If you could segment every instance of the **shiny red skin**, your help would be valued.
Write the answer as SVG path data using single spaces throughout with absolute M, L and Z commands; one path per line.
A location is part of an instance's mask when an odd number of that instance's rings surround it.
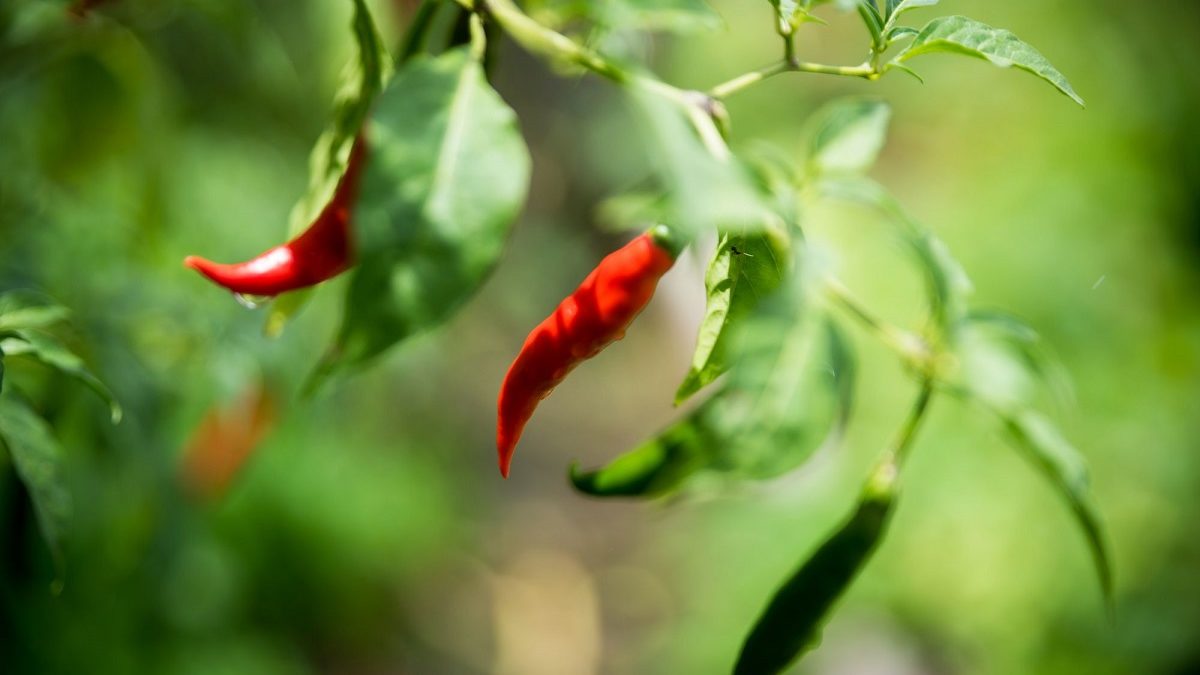
M 566 376 L 575 366 L 598 353 L 611 343 L 623 337 L 626 329 L 652 298 L 659 280 L 673 265 L 674 257 L 646 232 L 603 259 L 574 292 L 529 334 L 521 350 L 507 372 L 500 390 L 498 402 L 497 444 L 501 474 L 507 478 L 515 449 L 524 428 L 537 406 Z
M 246 262 L 231 264 L 218 264 L 197 256 L 188 256 L 183 264 L 196 270 L 217 284 L 239 294 L 258 296 L 275 296 L 282 293 L 312 286 L 332 278 L 349 268 L 353 261 L 353 245 L 350 219 L 357 196 L 359 181 L 366 154 L 365 144 L 360 139 L 354 143 L 346 169 L 331 200 L 308 228 L 293 240 L 270 249 Z

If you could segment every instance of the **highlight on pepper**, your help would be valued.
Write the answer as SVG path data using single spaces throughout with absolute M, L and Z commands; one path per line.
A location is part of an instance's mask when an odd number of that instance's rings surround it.
M 353 265 L 353 248 L 351 226 L 352 210 L 358 194 L 358 187 L 366 152 L 365 143 L 360 137 L 353 145 L 345 173 L 340 180 L 331 200 L 307 229 L 291 241 L 268 250 L 248 261 L 231 264 L 216 263 L 198 256 L 187 256 L 184 261 L 185 266 L 194 269 L 215 283 L 235 293 L 252 296 L 272 296 L 316 285 L 335 277 Z

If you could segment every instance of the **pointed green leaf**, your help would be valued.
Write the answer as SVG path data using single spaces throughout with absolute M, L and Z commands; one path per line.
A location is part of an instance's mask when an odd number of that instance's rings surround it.
M 893 21 L 898 17 L 906 12 L 919 8 L 933 6 L 938 4 L 939 0 L 888 0 L 888 11 L 886 17 L 889 23 Z
M 481 65 L 462 47 L 432 59 L 416 60 L 396 76 L 378 99 L 366 131 L 370 156 L 365 166 L 356 218 L 358 259 L 347 294 L 345 313 L 336 343 L 321 367 L 321 377 L 341 367 L 361 364 L 396 343 L 444 322 L 477 290 L 498 259 L 511 226 L 524 201 L 529 179 L 530 159 L 512 111 L 486 82 Z
M 374 100 L 391 72 L 391 59 L 378 32 L 365 0 L 354 0 L 354 11 L 351 26 L 357 48 L 356 56 L 343 72 L 341 88 L 335 98 L 333 116 L 328 126 L 316 142 L 310 156 L 310 176 L 308 189 L 293 207 L 289 220 L 289 233 L 294 236 L 304 230 L 330 201 L 347 165 L 351 147 L 361 128 Z M 311 298 L 311 288 L 282 295 L 273 304 L 264 329 L 268 335 L 278 335 L 287 323 Z
M 866 99 L 846 99 L 831 103 L 814 114 L 809 124 L 807 162 L 809 172 L 817 175 L 826 174 L 861 173 L 870 168 L 876 160 L 885 142 L 891 114 L 890 107 L 882 101 Z
M 735 675 L 777 675 L 819 642 L 821 629 L 833 606 L 867 563 L 885 534 L 896 497 L 894 478 L 884 482 L 873 478 L 851 517 L 804 562 L 775 594 L 745 640 L 733 671 Z
M 679 404 L 712 382 L 728 369 L 728 345 L 732 327 L 751 312 L 761 299 L 776 291 L 787 269 L 790 256 L 786 235 L 773 227 L 757 233 L 737 235 L 723 235 L 709 264 L 705 279 L 706 295 L 706 315 L 701 325 L 691 366 L 676 394 L 675 403 Z
M 91 372 L 81 358 L 72 352 L 56 338 L 47 334 L 25 330 L 11 331 L 15 335 L 0 342 L 0 349 L 9 356 L 28 356 L 77 380 L 93 391 L 109 406 L 112 423 L 119 423 L 123 415 L 121 407 L 107 386 Z
M 72 501 L 63 476 L 63 452 L 48 425 L 23 401 L 11 393 L 0 395 L 0 437 L 9 451 L 18 475 L 30 495 L 41 532 L 56 561 L 61 565 L 63 540 L 72 514 Z
M 1084 103 L 1066 79 L 1041 53 L 1009 31 L 992 27 L 964 16 L 939 17 L 929 22 L 905 49 L 894 58 L 893 63 L 901 63 L 922 54 L 942 52 L 961 54 L 987 60 L 1000 67 L 1014 67 L 1033 74 L 1048 82 L 1080 105 Z
M 925 280 L 933 320 L 945 339 L 949 339 L 955 328 L 967 313 L 967 301 L 974 289 L 965 271 L 942 241 L 927 228 L 907 214 L 894 198 L 879 183 L 863 178 L 823 179 L 817 186 L 818 193 L 825 197 L 854 202 L 877 209 L 898 227 L 898 231 L 920 268 Z
M 1016 445 L 1052 483 L 1069 506 L 1088 544 L 1104 598 L 1111 611 L 1113 600 L 1113 574 L 1107 539 L 1099 513 L 1091 494 L 1086 461 L 1074 446 L 1064 438 L 1050 421 L 1035 412 L 1027 411 L 1005 418 L 1006 426 Z

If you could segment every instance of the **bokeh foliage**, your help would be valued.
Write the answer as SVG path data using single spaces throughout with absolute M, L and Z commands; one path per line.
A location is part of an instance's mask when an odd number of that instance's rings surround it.
M 523 334 L 616 239 L 591 227 L 602 199 L 639 189 L 645 147 L 635 109 L 600 82 L 561 80 L 505 48 L 495 83 L 518 114 L 534 158 L 534 195 L 495 277 L 450 325 L 407 346 L 375 371 L 307 403 L 296 392 L 339 320 L 333 294 L 320 295 L 278 342 L 261 339 L 262 319 L 185 272 L 178 260 L 201 247 L 232 259 L 277 242 L 308 179 L 309 150 L 331 116 L 340 73 L 351 56 L 351 4 L 116 0 L 93 21 L 60 22 L 62 2 L 17 0 L 0 7 L 0 270 L 3 289 L 31 289 L 68 307 L 74 318 L 65 339 L 111 388 L 126 414 L 118 427 L 92 393 L 37 363 L 4 363 L 61 443 L 74 508 L 61 577 L 37 532 L 29 499 L 7 466 L 0 489 L 4 573 L 0 577 L 0 652 L 5 672 L 320 672 L 350 669 L 426 672 L 720 672 L 779 578 L 845 516 L 849 499 L 912 393 L 887 353 L 860 335 L 856 422 L 841 451 L 747 498 L 732 494 L 678 505 L 657 518 L 577 499 L 561 481 L 569 458 L 599 464 L 665 425 L 701 319 L 703 264 L 682 264 L 634 335 L 562 388 L 527 441 L 528 474 L 500 487 L 489 455 L 493 388 Z M 945 240 L 974 278 L 977 304 L 1009 308 L 1038 327 L 1074 377 L 1077 404 L 1060 419 L 1093 464 L 1096 490 L 1112 532 L 1118 569 L 1116 624 L 1099 612 L 1084 550 L 1052 495 L 1008 452 L 987 417 L 948 403 L 925 430 L 890 537 L 805 671 L 828 672 L 874 658 L 928 672 L 1189 672 L 1199 660 L 1196 419 L 1200 355 L 1198 159 L 1195 9 L 1189 2 L 1031 4 L 944 0 L 955 11 L 1012 28 L 1053 58 L 1089 102 L 1083 113 L 1029 82 L 970 63 L 915 62 L 928 84 L 895 75 L 876 85 L 801 75 L 780 78 L 730 101 L 734 147 L 767 137 L 803 157 L 799 121 L 839 94 L 882 96 L 893 104 L 893 134 L 874 173 Z M 620 2 L 606 29 L 585 37 L 613 52 L 648 58 L 664 77 L 704 87 L 776 57 L 770 8 L 714 3 L 725 25 L 703 20 L 677 40 L 623 31 L 639 3 Z M 202 413 L 263 376 L 287 403 L 279 426 L 221 502 L 196 501 L 179 480 L 179 452 Z M 825 203 L 804 217 L 842 275 L 895 322 L 917 319 L 922 287 L 876 209 Z M 858 59 L 861 25 L 842 20 L 825 30 L 801 26 L 800 46 L 832 61 Z M 587 630 L 543 619 L 535 588 L 570 587 L 550 604 L 569 614 L 595 616 Z M 395 44 L 399 23 L 392 4 L 373 3 L 387 42 Z M 550 624 L 538 641 L 570 647 L 542 654 L 518 635 Z

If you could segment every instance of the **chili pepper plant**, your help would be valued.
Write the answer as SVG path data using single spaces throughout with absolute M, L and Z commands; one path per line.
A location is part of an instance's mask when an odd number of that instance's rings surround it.
M 329 125 L 312 150 L 310 186 L 292 211 L 290 242 L 236 266 L 189 257 L 188 265 L 254 304 L 269 304 L 267 330 L 277 336 L 321 283 L 344 274 L 341 325 L 308 381 L 311 390 L 367 367 L 386 351 L 447 321 L 474 295 L 503 258 L 509 234 L 528 196 L 532 163 L 516 115 L 489 79 L 505 41 L 553 67 L 566 89 L 573 78 L 599 78 L 625 100 L 651 161 L 625 192 L 609 195 L 603 208 L 615 225 L 637 235 L 590 271 L 579 270 L 581 285 L 530 332 L 503 380 L 478 385 L 499 390 L 496 438 L 501 472 L 507 476 L 519 438 L 539 402 L 578 365 L 635 327 L 658 282 L 685 250 L 707 257 L 704 316 L 689 369 L 679 374 L 677 421 L 634 448 L 614 448 L 612 462 L 589 470 L 571 464 L 568 478 L 583 498 L 656 499 L 689 493 L 698 480 L 732 486 L 775 479 L 797 469 L 820 448 L 836 448 L 852 418 L 857 382 L 852 330 L 884 344 L 912 378 L 912 407 L 863 483 L 857 504 L 843 523 L 792 570 L 780 569 L 780 586 L 729 663 L 738 674 L 781 673 L 818 642 L 823 624 L 840 596 L 886 538 L 889 517 L 901 502 L 906 461 L 916 449 L 922 422 L 940 398 L 962 399 L 986 411 L 1030 465 L 1057 489 L 1091 552 L 1103 598 L 1111 605 L 1112 573 L 1101 519 L 1089 492 L 1086 461 L 1038 407 L 1037 381 L 1052 391 L 1061 390 L 1062 370 L 1032 327 L 1013 316 L 972 306 L 969 277 L 932 229 L 914 218 L 868 173 L 885 144 L 891 112 L 886 100 L 864 97 L 830 101 L 803 121 L 804 152 L 741 136 L 725 101 L 783 78 L 903 78 L 920 87 L 925 60 L 964 56 L 1038 77 L 1069 106 L 1084 101 L 1043 54 L 1006 30 L 963 16 L 939 15 L 939 0 L 770 0 L 771 18 L 760 27 L 763 38 L 778 43 L 778 59 L 700 90 L 673 86 L 636 59 L 606 53 L 605 29 L 617 24 L 661 31 L 721 24 L 703 0 L 584 2 L 489 0 L 426 0 L 411 8 L 401 44 L 389 51 L 365 0 L 355 0 L 349 40 L 356 47 Z M 815 204 L 853 203 L 881 218 L 923 281 L 925 318 L 914 325 L 894 325 L 842 280 L 823 249 L 804 235 Z M 806 61 L 806 35 L 841 21 L 861 23 L 861 62 L 829 64 Z M 0 402 L 0 432 L 23 468 L 29 440 L 46 434 L 8 394 Z M 42 356 L 57 353 L 29 332 L 29 309 L 0 315 L 4 354 Z M 39 491 L 33 479 L 47 537 L 55 538 L 55 496 Z

